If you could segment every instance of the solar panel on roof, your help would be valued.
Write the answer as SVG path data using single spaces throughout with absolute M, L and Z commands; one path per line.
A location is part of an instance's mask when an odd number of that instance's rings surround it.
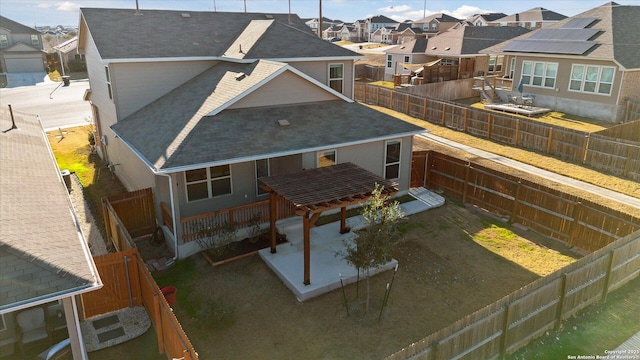
M 588 27 L 589 26 L 598 19 L 596 18 L 573 18 L 563 25 L 562 28 L 583 29 Z
M 504 52 L 515 52 L 538 53 L 565 54 L 578 55 L 582 55 L 598 43 L 591 41 L 584 41 L 580 42 L 572 41 L 560 41 L 538 40 L 514 40 L 503 48 Z
M 600 31 L 597 29 L 567 29 L 561 28 L 559 29 L 540 29 L 530 36 L 529 39 L 542 40 L 560 40 L 581 41 L 585 41 L 590 39 Z

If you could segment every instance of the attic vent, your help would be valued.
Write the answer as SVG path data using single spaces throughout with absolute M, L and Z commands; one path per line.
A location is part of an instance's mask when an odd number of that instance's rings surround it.
M 245 78 L 246 76 L 246 74 L 242 72 L 235 74 L 235 78 L 238 82 L 239 81 Z
M 189 18 L 192 16 L 188 13 L 181 13 L 181 17 L 184 18 Z
M 273 16 L 268 14 L 265 14 L 265 18 L 269 19 L 273 19 Z
M 434 46 L 430 49 L 432 50 L 436 50 L 437 48 L 438 47 Z
M 290 125 L 289 121 L 285 119 L 280 119 L 279 121 L 278 119 L 278 123 L 281 127 L 285 127 Z
M 194 46 L 198 46 L 200 44 L 198 42 L 194 42 L 192 43 Z

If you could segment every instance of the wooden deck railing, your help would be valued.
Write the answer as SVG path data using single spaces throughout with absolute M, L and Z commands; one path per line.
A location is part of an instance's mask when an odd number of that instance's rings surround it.
M 173 218 L 171 209 L 167 203 L 161 202 L 160 204 L 161 210 L 161 214 L 164 225 L 171 231 L 171 233 L 175 235 L 175 233 L 173 227 Z
M 269 221 L 269 200 L 262 201 L 236 207 L 198 215 L 181 219 L 183 232 L 182 238 L 185 243 L 220 232 L 232 225 L 237 230 L 248 228 L 256 222 L 260 223 Z M 294 216 L 294 208 L 292 204 L 280 198 L 278 205 L 278 210 L 277 219 Z

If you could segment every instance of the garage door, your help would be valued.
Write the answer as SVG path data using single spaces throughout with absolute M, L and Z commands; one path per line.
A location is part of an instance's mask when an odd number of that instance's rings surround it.
M 11 73 L 38 72 L 44 72 L 44 65 L 42 57 L 38 55 L 37 57 L 29 56 L 12 56 L 10 57 L 5 55 L 6 72 Z

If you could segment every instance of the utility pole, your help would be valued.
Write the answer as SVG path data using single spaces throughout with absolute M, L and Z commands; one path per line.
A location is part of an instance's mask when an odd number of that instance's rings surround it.
M 319 10 L 318 29 L 318 35 L 322 40 L 322 27 L 323 23 L 322 18 L 322 0 L 319 0 Z
M 423 18 L 426 18 L 426 2 L 428 1 L 424 0 L 424 7 L 423 14 Z
M 246 0 L 244 0 L 244 11 L 246 14 L 247 11 Z

